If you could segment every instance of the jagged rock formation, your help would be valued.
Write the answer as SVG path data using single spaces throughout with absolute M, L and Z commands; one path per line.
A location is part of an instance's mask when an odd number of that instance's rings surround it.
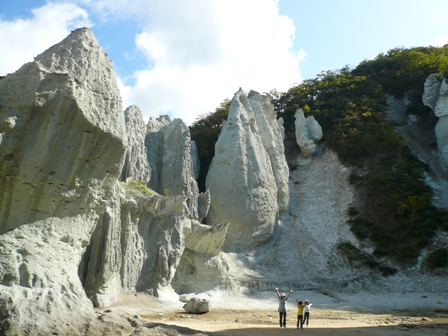
M 159 171 L 160 167 L 159 166 L 160 159 L 163 155 L 163 133 L 161 130 L 169 125 L 171 121 L 168 115 L 163 115 L 158 118 L 150 117 L 146 127 L 147 127 L 147 130 L 145 138 L 145 146 L 151 149 L 147 155 L 148 159 L 151 169 L 151 176 L 149 184 L 148 182 L 148 187 L 153 190 L 159 192 L 163 195 L 163 189 L 160 185 L 159 180 L 159 175 L 163 173 Z
M 152 189 L 163 195 L 182 195 L 187 197 L 188 206 L 193 217 L 199 218 L 197 210 L 199 193 L 198 187 L 195 178 L 192 158 L 191 153 L 191 140 L 188 128 L 182 120 L 178 119 L 171 121 L 168 116 L 163 116 L 159 118 L 150 118 L 147 126 L 146 145 L 148 149 L 148 159 L 152 166 L 152 174 L 149 186 Z
M 139 127 L 127 127 L 130 132 L 127 153 L 131 153 L 129 162 L 136 162 L 126 171 L 136 171 L 130 176 L 139 177 L 136 164 L 145 167 L 152 167 L 148 184 L 154 189 L 146 195 L 130 190 L 125 184 L 117 185 L 114 197 L 101 215 L 98 223 L 82 262 L 80 274 L 88 297 L 98 306 L 108 306 L 116 300 L 122 289 L 159 295 L 160 290 L 172 291 L 171 286 L 178 267 L 182 260 L 181 270 L 187 267 L 199 268 L 194 262 L 190 262 L 183 256 L 210 255 L 216 256 L 222 248 L 228 225 L 206 226 L 198 222 L 207 214 L 210 202 L 210 196 L 208 192 L 200 194 L 194 178 L 193 165 L 191 154 L 189 130 L 179 118 L 171 121 L 169 117 L 151 118 L 144 128 L 139 108 L 134 107 L 126 112 L 133 111 L 132 121 Z M 184 277 L 182 272 L 177 272 L 177 285 L 185 286 L 192 277 L 190 273 Z M 221 273 L 218 269 L 214 282 Z
M 431 108 L 436 116 L 439 118 L 435 128 L 435 133 L 437 140 L 437 145 L 441 155 L 446 162 L 448 162 L 448 84 L 442 74 L 432 74 L 425 80 L 425 89 L 423 97 L 423 103 Z
M 148 151 L 145 145 L 146 127 L 142 114 L 139 108 L 133 105 L 127 108 L 124 112 L 126 129 L 127 141 L 128 146 L 126 152 L 125 160 L 122 171 L 121 179 L 124 181 L 131 178 L 141 181 L 145 184 L 148 184 L 151 178 L 151 169 L 149 165 L 147 155 Z
M 301 154 L 304 158 L 308 158 L 317 151 L 317 142 L 322 139 L 323 135 L 322 129 L 318 122 L 314 118 L 313 116 L 304 117 L 303 109 L 297 109 L 295 116 L 295 125 L 296 141 L 301 150 Z
M 285 135 L 284 122 L 283 118 L 280 117 L 277 122 L 279 126 L 280 133 L 281 133 L 283 141 L 285 139 Z
M 55 331 L 77 334 L 85 319 L 93 313 L 93 306 L 86 296 L 77 273 L 82 254 L 88 244 L 100 213 L 113 193 L 113 189 L 122 167 L 126 144 L 124 120 L 121 100 L 117 86 L 112 64 L 97 43 L 91 31 L 87 29 L 78 29 L 59 44 L 49 49 L 15 72 L 0 81 L 0 130 L 1 136 L 0 151 L 1 155 L 0 176 L 0 233 L 0 315 L 3 321 L 3 329 L 12 334 L 40 333 L 51 334 Z M 43 313 L 45 322 L 40 325 Z
M 243 283 L 248 287 L 271 292 L 279 282 L 286 284 L 286 288 L 305 289 L 324 287 L 329 288 L 337 288 L 361 277 L 366 271 L 350 267 L 349 261 L 337 250 L 340 243 L 347 242 L 357 246 L 357 241 L 346 222 L 349 218 L 348 209 L 354 200 L 355 190 L 349 181 L 350 170 L 341 163 L 334 152 L 325 149 L 306 164 L 290 172 L 289 186 L 290 194 L 290 206 L 287 212 L 282 212 L 279 217 L 279 226 L 272 240 L 254 251 L 237 254 L 233 253 L 221 253 L 221 257 L 231 266 L 227 272 L 234 282 Z M 298 162 L 302 159 L 297 157 Z
M 227 228 L 226 222 L 209 227 L 198 222 L 206 216 L 210 202 L 210 193 L 199 194 L 194 176 L 188 127 L 179 119 L 172 121 L 165 117 L 145 126 L 139 108 L 132 106 L 123 112 L 112 65 L 89 29 L 78 29 L 59 44 L 48 50 L 14 74 L 6 76 L 0 83 L 0 149 L 2 164 L 0 168 L 0 222 L 0 302 L 1 330 L 12 334 L 41 333 L 82 334 L 82 329 L 96 318 L 92 307 L 110 305 L 125 291 L 151 293 L 155 295 L 164 290 L 172 291 L 171 284 L 181 260 L 185 268 L 198 263 L 187 259 L 218 255 L 224 241 Z M 146 184 L 154 183 L 156 191 L 147 189 L 147 195 L 133 189 L 121 180 L 139 180 Z M 209 282 L 217 283 L 222 271 L 214 266 Z M 179 283 L 188 283 L 180 271 L 177 277 Z M 184 250 L 189 258 L 183 258 Z
M 219 251 L 225 236 L 225 227 L 221 230 L 216 230 L 212 227 L 207 227 L 191 219 L 185 197 L 179 196 L 165 197 L 158 195 L 143 195 L 139 192 L 129 189 L 124 184 L 121 188 L 120 198 L 110 203 L 101 216 L 84 258 L 85 274 L 82 278 L 88 297 L 98 306 L 108 306 L 119 296 L 121 289 L 140 292 L 145 292 L 157 295 L 159 291 L 170 286 L 185 249 L 203 252 L 209 249 Z M 199 243 L 197 235 L 202 239 Z
M 285 275 L 280 281 L 298 288 L 338 287 L 369 275 L 361 268 L 353 268 L 338 248 L 339 244 L 347 242 L 368 252 L 370 246 L 360 246 L 347 225 L 349 208 L 356 200 L 356 191 L 349 181 L 350 169 L 340 163 L 335 153 L 316 143 L 322 138 L 322 130 L 314 118 L 297 114 L 297 143 L 305 139 L 301 152 L 309 158 L 289 157 L 291 172 L 286 163 L 283 141 L 285 137 L 282 119 L 277 122 L 270 96 L 238 91 L 233 99 L 227 122 L 216 145 L 216 154 L 207 177 L 207 192 L 199 193 L 195 179 L 199 166 L 197 151 L 186 126 L 180 119 L 171 120 L 167 115 L 150 119 L 146 126 L 139 108 L 133 105 L 123 112 L 112 66 L 89 29 L 79 29 L 15 73 L 0 79 L 0 334 L 102 334 L 93 306 L 109 306 L 122 297 L 145 297 L 224 290 L 258 289 L 271 291 L 278 283 L 280 273 Z M 129 334 L 143 332 L 143 321 L 127 315 Z M 441 100 L 446 95 L 435 89 L 428 101 L 442 115 Z M 445 185 L 440 185 L 439 204 L 448 204 Z M 114 320 L 120 316 L 102 314 L 100 318 Z M 448 180 L 441 169 L 439 180 Z M 447 237 L 438 237 L 442 245 Z M 443 135 L 439 145 L 444 148 Z
M 197 146 L 195 142 L 196 141 L 191 141 L 191 146 L 190 153 L 193 165 L 193 170 L 195 179 L 197 180 L 199 176 L 200 170 L 200 165 L 199 154 Z
M 289 202 L 288 179 L 288 170 L 284 153 L 284 149 L 281 132 L 275 119 L 275 115 L 269 96 L 264 96 L 252 91 L 247 95 L 240 89 L 235 95 L 231 104 L 227 122 L 224 126 L 215 147 L 215 154 L 206 179 L 206 187 L 210 190 L 211 198 L 210 210 L 207 219 L 207 223 L 226 222 L 230 223 L 225 244 L 225 248 L 230 251 L 250 250 L 271 239 L 277 222 L 279 212 L 287 208 Z

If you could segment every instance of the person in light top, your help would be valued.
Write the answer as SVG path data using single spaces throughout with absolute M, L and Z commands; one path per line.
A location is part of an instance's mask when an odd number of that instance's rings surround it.
M 312 305 L 307 299 L 305 302 L 304 313 L 304 317 L 303 324 L 307 323 L 306 324 L 306 326 L 308 326 L 310 314 L 310 308 Z
M 279 308 L 278 306 L 279 317 L 280 327 L 282 327 L 282 326 L 286 328 L 286 317 L 287 313 L 286 302 L 289 297 L 293 292 L 291 289 L 287 297 L 285 293 L 279 294 L 278 288 L 274 289 L 274 293 L 278 296 L 279 300 Z

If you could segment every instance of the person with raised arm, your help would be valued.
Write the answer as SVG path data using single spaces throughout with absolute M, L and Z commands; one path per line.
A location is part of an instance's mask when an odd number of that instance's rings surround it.
M 286 329 L 286 323 L 287 309 L 286 304 L 287 300 L 289 297 L 293 292 L 292 288 L 287 297 L 285 293 L 279 294 L 278 288 L 274 289 L 274 293 L 278 296 L 279 300 L 279 308 L 278 306 L 279 317 L 280 327 L 285 327 Z
M 304 315 L 303 324 L 307 323 L 306 324 L 306 327 L 308 327 L 310 315 L 311 310 L 310 308 L 312 305 L 313 304 L 308 302 L 310 301 L 306 300 L 305 299 Z

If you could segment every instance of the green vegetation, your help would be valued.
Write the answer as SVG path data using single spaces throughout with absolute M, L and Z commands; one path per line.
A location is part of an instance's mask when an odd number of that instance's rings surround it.
M 407 94 L 410 100 L 409 112 L 416 114 L 421 114 L 427 112 L 429 108 L 423 105 L 421 98 L 424 90 L 423 84 L 429 74 L 441 72 L 448 80 L 448 44 L 442 48 L 434 47 L 422 47 L 409 49 L 397 48 L 391 50 L 386 54 L 380 54 L 374 60 L 361 62 L 353 72 L 356 75 L 364 75 L 379 83 L 382 87 L 385 93 L 392 95 L 399 98 Z
M 344 253 L 351 264 L 358 267 L 363 266 L 367 267 L 371 269 L 380 273 L 385 276 L 389 276 L 395 274 L 397 270 L 376 260 L 374 257 L 369 254 L 362 251 L 350 243 L 348 242 L 342 242 L 338 244 L 337 248 L 340 252 Z
M 295 111 L 301 107 L 306 116 L 312 114 L 323 128 L 325 145 L 335 151 L 344 163 L 354 168 L 351 180 L 363 198 L 363 204 L 349 210 L 351 229 L 359 239 L 372 241 L 376 247 L 374 253 L 375 258 L 389 257 L 404 265 L 414 263 L 422 248 L 428 245 L 437 229 L 448 231 L 448 212 L 436 209 L 431 205 L 432 191 L 424 182 L 424 174 L 427 167 L 413 155 L 403 139 L 394 130 L 394 126 L 385 116 L 386 94 L 400 98 L 406 96 L 410 102 L 407 113 L 417 114 L 435 122 L 432 111 L 421 103 L 425 79 L 432 73 L 439 72 L 448 78 L 448 45 L 441 48 L 433 47 L 391 50 L 386 54 L 380 54 L 374 60 L 361 62 L 354 70 L 347 67 L 340 70 L 322 72 L 314 79 L 306 80 L 283 93 L 271 91 L 278 117 L 283 117 L 286 132 L 294 132 Z M 214 153 L 214 146 L 228 113 L 230 102 L 225 100 L 216 111 L 197 120 L 190 129 L 193 138 L 198 144 L 201 162 L 200 188 L 204 190 L 205 177 Z
M 448 249 L 446 248 L 441 248 L 436 250 L 429 254 L 425 261 L 425 265 L 428 269 L 432 270 L 436 270 L 448 267 Z
M 158 193 L 146 187 L 146 186 L 142 181 L 138 180 L 131 180 L 127 185 L 132 189 L 146 195 L 158 195 Z
M 411 106 L 408 112 L 423 114 L 431 111 L 421 103 L 425 80 L 428 75 L 434 72 L 446 73 L 448 66 L 448 46 L 440 48 L 393 49 L 386 55 L 379 55 L 375 60 L 363 62 L 354 70 L 344 68 L 338 71 L 324 71 L 315 79 L 306 81 L 277 96 L 275 103 L 279 116 L 284 118 L 286 131 L 294 131 L 294 115 L 297 108 L 306 106 L 305 115 L 311 113 L 322 126 L 325 137 L 325 144 L 336 152 L 344 163 L 357 168 L 360 173 L 351 176 L 351 182 L 355 184 L 364 196 L 364 205 L 358 209 L 351 208 L 349 212 L 352 218 L 349 224 L 357 237 L 362 240 L 367 239 L 377 245 L 373 255 L 379 257 L 390 257 L 403 264 L 415 262 L 420 250 L 427 245 L 438 228 L 448 229 L 448 213 L 438 210 L 431 206 L 432 190 L 424 183 L 424 171 L 428 168 L 412 154 L 402 138 L 394 132 L 393 127 L 385 117 L 386 94 L 394 95 L 398 98 L 408 94 L 411 100 Z
M 194 140 L 198 148 L 200 163 L 200 172 L 198 180 L 199 189 L 202 193 L 206 190 L 205 185 L 205 179 L 210 165 L 215 152 L 215 144 L 217 141 L 222 128 L 227 119 L 230 107 L 231 101 L 226 98 L 215 111 L 199 117 L 190 127 L 191 140 Z

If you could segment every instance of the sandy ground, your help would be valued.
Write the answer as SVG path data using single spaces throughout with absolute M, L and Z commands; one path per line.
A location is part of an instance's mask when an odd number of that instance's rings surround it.
M 142 316 L 154 322 L 166 325 L 175 325 L 197 330 L 210 335 L 241 336 L 300 335 L 366 335 L 448 335 L 448 313 L 443 317 L 415 317 L 413 313 L 407 314 L 373 314 L 320 309 L 314 309 L 309 326 L 302 329 L 297 329 L 294 314 L 288 313 L 287 328 L 280 328 L 278 324 L 278 317 L 276 311 L 256 310 L 251 311 L 246 310 L 215 309 L 206 314 L 198 315 L 187 314 L 181 311 L 149 314 Z
M 280 328 L 278 323 L 277 300 L 273 293 L 258 293 L 256 297 L 221 295 L 210 295 L 211 311 L 205 314 L 189 314 L 182 308 L 184 303 L 178 301 L 165 302 L 153 299 L 146 301 L 139 298 L 130 298 L 109 309 L 126 311 L 150 322 L 153 327 L 173 328 L 173 335 L 254 336 L 289 335 L 342 335 L 346 336 L 373 335 L 398 335 L 402 336 L 423 335 L 448 336 L 448 298 L 446 294 L 406 293 L 383 296 L 372 294 L 355 294 L 341 298 L 314 292 L 302 293 L 303 299 L 309 299 L 313 304 L 309 326 L 298 330 L 296 324 L 297 320 L 295 304 L 296 297 L 291 297 L 288 304 L 287 328 Z

